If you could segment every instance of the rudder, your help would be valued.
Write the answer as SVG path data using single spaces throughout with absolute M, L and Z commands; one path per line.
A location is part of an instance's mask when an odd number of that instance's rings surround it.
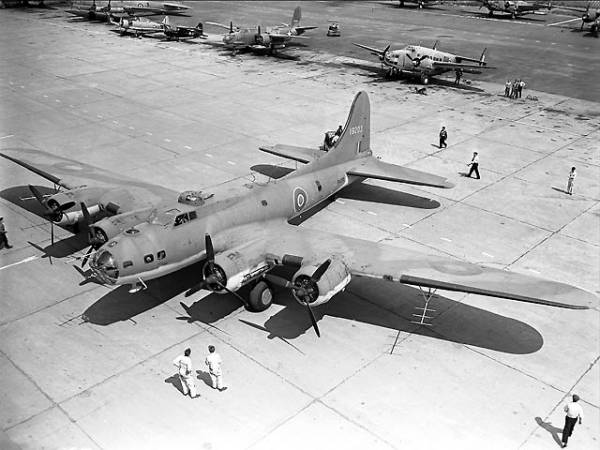
M 294 27 L 299 26 L 301 18 L 301 10 L 300 6 L 297 6 L 294 11 L 291 23 L 291 26 Z
M 365 91 L 361 91 L 356 95 L 350 110 L 349 115 L 341 135 L 334 148 L 335 152 L 340 152 L 347 153 L 353 156 L 362 153 L 370 151 L 370 104 L 368 95 Z

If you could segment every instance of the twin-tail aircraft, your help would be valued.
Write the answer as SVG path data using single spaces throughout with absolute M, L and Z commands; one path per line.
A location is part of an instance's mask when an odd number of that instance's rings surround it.
M 165 188 L 116 176 L 97 168 L 35 150 L 4 150 L 0 155 L 62 187 L 63 191 L 46 197 L 34 185 L 29 188 L 46 211 L 45 215 L 56 223 L 77 222 L 90 241 L 89 276 L 106 286 L 131 285 L 130 293 L 143 289 L 148 281 L 177 271 L 192 264 L 204 261 L 196 284 L 185 295 L 192 295 L 200 289 L 235 295 L 250 311 L 263 311 L 273 303 L 273 285 L 289 289 L 293 297 L 305 307 L 316 333 L 320 334 L 312 309 L 329 301 L 346 287 L 353 277 L 371 277 L 418 287 L 470 293 L 564 308 L 583 309 L 597 306 L 596 295 L 570 285 L 509 271 L 485 267 L 441 256 L 427 255 L 411 250 L 292 225 L 289 221 L 308 216 L 314 209 L 347 186 L 371 178 L 415 185 L 449 188 L 454 187 L 446 178 L 382 161 L 373 155 L 370 142 L 370 104 L 366 92 L 356 94 L 340 138 L 329 151 L 279 144 L 259 149 L 303 164 L 297 170 L 262 184 L 248 184 L 239 190 L 223 184 L 208 192 L 187 191 L 180 194 Z M 278 276 L 272 269 L 288 268 L 294 274 L 288 279 Z M 244 286 L 248 286 L 248 296 L 236 292 Z
M 273 55 L 279 50 L 285 48 L 288 43 L 293 39 L 301 39 L 306 38 L 300 35 L 308 30 L 318 28 L 315 26 L 300 26 L 301 14 L 301 10 L 299 6 L 295 8 L 291 24 L 284 24 L 272 27 L 234 27 L 233 22 L 230 22 L 229 26 L 223 24 L 212 22 L 205 23 L 227 29 L 228 33 L 223 36 L 223 41 L 226 48 L 231 49 L 234 54 L 241 50 L 247 49 L 256 51 L 267 50 Z
M 356 46 L 368 50 L 374 55 L 379 57 L 387 76 L 405 75 L 419 78 L 423 84 L 428 84 L 431 76 L 439 75 L 453 70 L 468 73 L 479 74 L 484 69 L 490 69 L 485 61 L 486 48 L 478 59 L 461 56 L 437 50 L 437 41 L 432 48 L 410 45 L 400 49 L 390 50 L 390 45 L 381 50 L 357 43 L 352 44 Z M 477 64 L 465 64 L 465 62 L 475 63 Z
M 480 9 L 485 6 L 488 10 L 488 15 L 491 17 L 497 12 L 510 15 L 512 19 L 528 14 L 544 14 L 541 9 L 546 9 L 548 10 L 552 8 L 551 1 L 545 3 L 537 2 L 530 2 L 522 0 L 479 0 L 481 4 Z

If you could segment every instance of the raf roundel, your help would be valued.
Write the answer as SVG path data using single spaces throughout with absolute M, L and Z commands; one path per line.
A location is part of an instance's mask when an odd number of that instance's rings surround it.
M 304 209 L 308 201 L 308 197 L 306 191 L 300 187 L 296 187 L 293 192 L 294 208 L 296 212 L 299 212 Z

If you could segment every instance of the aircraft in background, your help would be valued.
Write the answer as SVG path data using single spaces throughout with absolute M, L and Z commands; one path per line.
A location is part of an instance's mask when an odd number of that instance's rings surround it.
M 485 54 L 487 49 L 484 49 L 479 59 L 470 58 L 449 53 L 437 50 L 437 41 L 432 48 L 412 45 L 409 45 L 401 49 L 391 50 L 389 44 L 385 49 L 381 50 L 353 42 L 353 45 L 370 51 L 373 55 L 378 56 L 388 76 L 404 75 L 413 76 L 418 76 L 423 84 L 428 84 L 431 76 L 439 75 L 452 70 L 476 74 L 481 73 L 483 69 L 490 69 L 485 61 Z M 478 64 L 464 64 L 463 61 L 476 63 Z
M 297 6 L 293 13 L 291 22 L 288 24 L 284 24 L 272 27 L 268 31 L 272 33 L 281 34 L 279 35 L 289 34 L 293 36 L 298 36 L 302 34 L 308 30 L 317 29 L 317 26 L 300 26 L 300 22 L 302 17 L 301 12 L 301 7 Z
M 422 9 L 427 6 L 443 3 L 443 1 L 439 0 L 406 0 L 407 1 L 411 3 L 416 3 L 418 8 Z M 404 7 L 405 5 L 405 0 L 401 0 L 399 0 L 399 7 Z
M 479 0 L 481 4 L 480 8 L 485 7 L 489 10 L 488 15 L 491 17 L 497 12 L 509 14 L 513 20 L 519 16 L 529 14 L 545 14 L 540 11 L 544 8 L 548 10 L 552 8 L 551 1 L 549 1 L 544 4 L 537 2 L 531 2 L 520 0 Z
M 428 302 L 436 289 L 463 292 L 572 309 L 585 309 L 599 306 L 594 294 L 570 285 L 499 269 L 485 267 L 442 256 L 427 255 L 407 249 L 291 225 L 289 221 L 306 218 L 322 203 L 350 184 L 359 183 L 368 178 L 449 189 L 454 186 L 446 178 L 382 161 L 374 156 L 370 144 L 370 104 L 366 92 L 356 94 L 340 138 L 329 151 L 280 144 L 259 149 L 298 162 L 304 165 L 281 178 L 260 184 L 250 184 L 237 189 L 226 184 L 216 186 L 211 193 L 196 191 L 176 192 L 146 183 L 125 179 L 94 167 L 36 150 L 4 149 L 0 155 L 66 189 L 44 198 L 34 186 L 29 187 L 51 220 L 77 220 L 90 237 L 90 278 L 108 286 L 131 285 L 131 293 L 144 289 L 146 281 L 166 275 L 204 260 L 197 284 L 185 293 L 188 297 L 202 288 L 217 293 L 232 293 L 251 311 L 263 311 L 273 303 L 273 284 L 291 290 L 293 297 L 306 309 L 315 332 L 321 336 L 312 309 L 329 301 L 346 287 L 353 277 L 369 277 L 430 289 L 424 300 Z M 271 271 L 282 266 L 294 272 L 290 279 L 282 278 Z M 236 292 L 244 286 L 250 287 L 248 296 Z
M 595 11 L 589 12 L 592 5 L 589 1 L 585 9 L 576 7 L 568 6 L 557 6 L 557 9 L 561 9 L 578 12 L 582 12 L 584 14 L 579 18 L 575 18 L 553 23 L 546 26 L 556 26 L 576 21 L 581 20 L 581 24 L 580 31 L 583 31 L 583 29 L 586 24 L 590 24 L 590 31 L 593 35 L 597 36 L 600 29 L 600 2 L 597 2 Z
M 163 25 L 163 32 L 168 40 L 174 39 L 178 41 L 182 39 L 206 38 L 207 36 L 203 34 L 203 26 L 201 22 L 198 23 L 196 27 L 183 26 L 179 25 L 171 25 L 170 22 L 169 16 L 166 16 L 162 23 Z
M 70 9 L 65 10 L 67 13 L 90 20 L 111 21 L 111 15 L 120 17 L 126 15 L 157 15 L 161 14 L 184 15 L 189 8 L 189 6 L 174 2 L 150 1 L 128 1 L 108 0 L 104 6 L 99 6 L 95 0 L 90 3 L 82 3 L 72 4 Z
M 118 30 L 121 35 L 132 34 L 136 36 L 159 33 L 164 31 L 167 20 L 166 16 L 162 22 L 156 22 L 144 17 L 134 16 L 129 17 L 120 17 L 118 21 L 111 17 L 111 23 L 118 26 Z

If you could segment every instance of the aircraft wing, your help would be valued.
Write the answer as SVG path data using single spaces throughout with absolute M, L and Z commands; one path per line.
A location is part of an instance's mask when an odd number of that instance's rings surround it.
M 408 184 L 438 187 L 443 188 L 450 188 L 455 187 L 453 183 L 449 182 L 446 178 L 409 168 L 384 162 L 371 156 L 355 160 L 358 164 L 347 171 L 347 174 L 362 177 L 371 178 Z
M 385 52 L 385 50 L 380 50 L 372 47 L 368 47 L 368 46 L 356 43 L 353 42 L 353 45 L 367 50 L 371 52 L 373 55 L 378 56 L 383 56 L 383 55 Z
M 11 149 L 1 149 L 0 156 L 5 158 L 68 190 L 85 185 L 89 187 L 109 188 L 121 188 L 129 194 L 125 197 L 128 204 L 120 203 L 124 210 L 133 210 L 161 204 L 168 201 L 173 202 L 177 200 L 179 193 L 172 190 L 119 175 L 114 174 L 108 171 L 83 163 L 52 154 L 32 149 L 13 148 Z
M 592 293 L 568 284 L 543 279 L 510 271 L 486 267 L 442 256 L 429 255 L 402 248 L 294 226 L 279 222 L 262 222 L 241 227 L 235 230 L 236 239 L 240 242 L 260 239 L 266 242 L 264 246 L 255 247 L 252 252 L 261 251 L 266 260 L 267 255 L 277 255 L 280 259 L 285 254 L 302 257 L 302 265 L 318 265 L 329 259 L 342 261 L 351 276 L 378 278 L 409 285 L 462 292 L 571 309 L 598 308 L 598 297 Z M 245 255 L 253 260 L 257 254 Z
M 297 161 L 306 164 L 316 159 L 320 156 L 320 151 L 316 149 L 282 144 L 277 144 L 273 146 L 264 146 L 258 147 L 261 151 Z
M 302 33 L 308 30 L 316 29 L 319 27 L 317 26 L 298 26 L 293 28 L 299 33 Z

